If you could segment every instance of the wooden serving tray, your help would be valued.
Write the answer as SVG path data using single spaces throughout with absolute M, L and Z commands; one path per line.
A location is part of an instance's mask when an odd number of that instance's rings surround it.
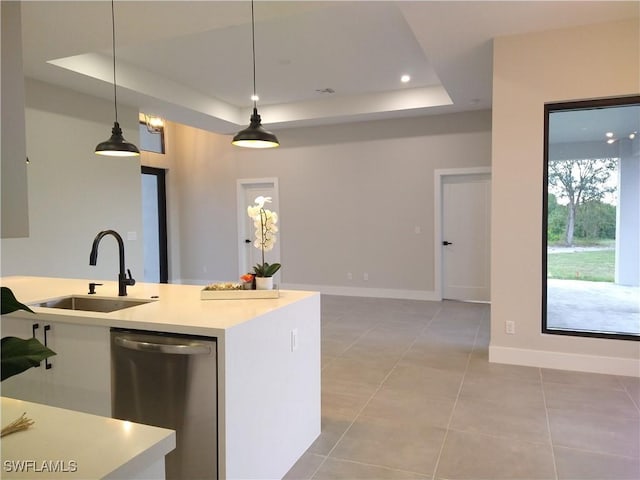
M 201 291 L 201 300 L 224 300 L 247 299 L 268 299 L 279 298 L 279 290 L 276 289 L 272 290 L 245 290 L 241 289 L 233 290 L 202 290 Z

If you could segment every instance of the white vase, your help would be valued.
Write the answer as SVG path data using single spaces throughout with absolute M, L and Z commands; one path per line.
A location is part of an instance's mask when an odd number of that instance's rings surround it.
M 256 290 L 273 290 L 273 277 L 257 277 L 255 278 L 256 284 Z

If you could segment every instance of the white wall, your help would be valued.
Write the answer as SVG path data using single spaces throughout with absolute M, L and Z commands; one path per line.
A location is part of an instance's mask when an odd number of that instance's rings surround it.
M 177 125 L 171 122 L 165 121 L 164 132 L 165 153 L 161 154 L 145 151 L 141 151 L 140 161 L 142 165 L 166 170 L 165 174 L 167 209 L 168 278 L 169 283 L 179 283 L 181 276 L 180 247 L 180 235 L 181 227 L 179 209 L 180 204 L 178 176 L 179 172 L 175 166 L 182 156 L 177 150 L 175 140 Z
M 21 27 L 21 2 L 4 2 L 0 5 L 1 24 L 1 112 L 3 121 L 1 123 L 1 179 L 0 183 L 1 201 L 0 235 L 5 238 L 27 237 L 29 233 L 27 184 L 25 131 L 24 92 Z
M 499 38 L 494 41 L 492 168 L 493 178 L 492 207 L 492 315 L 490 357 L 491 361 L 634 375 L 640 375 L 640 342 L 586 338 L 541 334 L 542 256 L 543 103 L 634 94 L 640 92 L 640 67 L 639 25 L 637 20 Z M 507 320 L 516 322 L 516 335 L 506 335 L 504 326 Z
M 490 165 L 490 112 L 481 111 L 459 114 L 278 131 L 281 148 L 257 151 L 230 146 L 230 138 L 183 126 L 177 128 L 176 140 L 181 159 L 174 164 L 179 178 L 180 252 L 183 281 L 202 283 L 211 280 L 237 279 L 238 251 L 236 201 L 236 179 L 278 177 L 279 184 L 282 274 L 282 284 L 334 292 L 404 297 L 434 290 L 433 226 L 434 222 L 434 169 Z M 362 280 L 364 272 L 369 273 L 369 281 Z M 421 228 L 421 234 L 413 233 L 416 226 Z M 353 280 L 348 280 L 346 272 L 352 272 Z
M 635 140 L 621 139 L 618 146 L 619 150 L 618 185 L 618 203 L 616 225 L 616 235 L 615 282 L 626 286 L 640 286 L 640 153 L 639 149 L 640 139 L 636 138 Z
M 114 118 L 113 103 L 33 80 L 26 80 L 26 115 L 27 153 L 29 157 L 28 176 L 30 237 L 22 239 L 3 239 L 1 244 L 2 264 L 2 275 L 31 275 L 116 280 L 118 272 L 117 244 L 113 238 L 102 239 L 97 266 L 89 267 L 89 255 L 93 239 L 101 229 L 115 229 L 125 238 L 126 264 L 132 271 L 134 278 L 138 272 L 142 275 L 142 240 L 140 166 L 139 159 L 102 157 L 94 154 L 95 146 L 110 137 Z M 138 138 L 137 120 L 138 112 L 132 109 L 119 106 L 119 119 L 126 139 L 136 143 Z M 127 241 L 127 232 L 137 232 L 138 241 Z

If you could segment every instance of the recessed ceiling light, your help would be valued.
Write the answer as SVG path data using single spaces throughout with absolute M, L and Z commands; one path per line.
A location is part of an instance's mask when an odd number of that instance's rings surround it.
M 612 144 L 617 140 L 613 138 L 609 138 L 607 141 L 608 144 Z
M 636 132 L 631 132 L 633 133 L 629 134 L 629 139 L 633 140 L 633 138 L 634 140 L 636 136 Z
M 259 101 L 259 96 L 256 94 L 254 94 L 251 96 L 251 100 L 254 101 Z
M 612 132 L 608 132 L 605 134 L 607 138 L 612 138 L 614 135 L 614 133 Z
M 410 75 L 406 74 L 405 74 L 401 76 L 401 82 L 404 83 L 408 83 L 411 79 Z

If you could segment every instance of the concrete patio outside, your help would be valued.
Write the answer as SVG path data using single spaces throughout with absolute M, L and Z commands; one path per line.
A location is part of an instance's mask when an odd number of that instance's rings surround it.
M 610 333 L 618 333 L 630 335 L 640 335 L 640 287 L 634 287 L 619 285 L 613 283 L 570 280 L 547 279 L 547 328 L 553 329 Z

